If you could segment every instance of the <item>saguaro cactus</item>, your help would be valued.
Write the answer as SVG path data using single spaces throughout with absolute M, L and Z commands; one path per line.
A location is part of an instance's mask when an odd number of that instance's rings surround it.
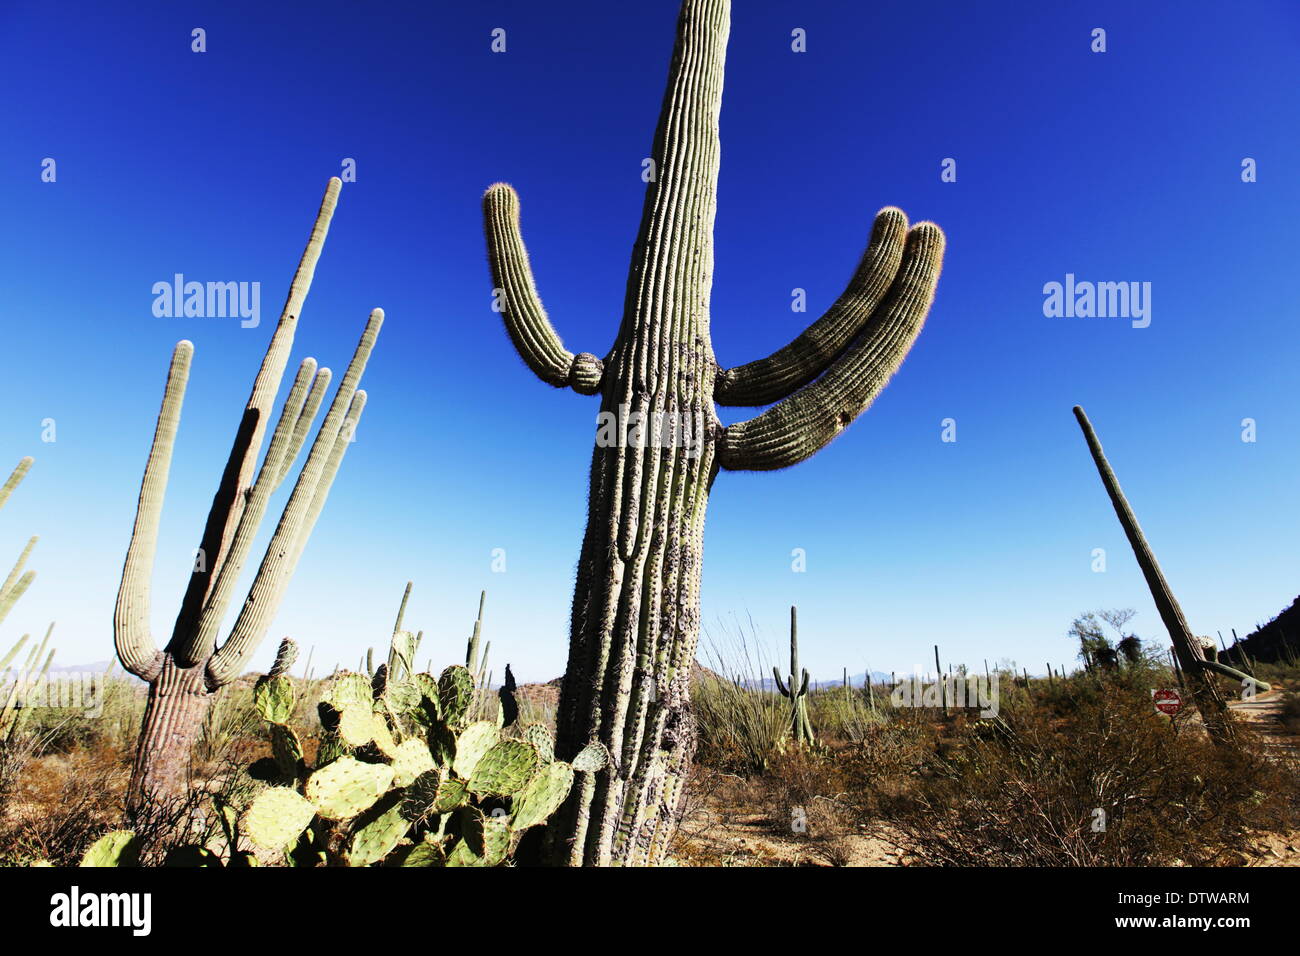
M 506 330 L 524 362 L 546 383 L 602 398 L 591 464 L 588 521 L 578 565 L 568 659 L 557 717 L 557 754 L 568 760 L 590 741 L 603 741 L 615 758 L 612 766 L 582 783 L 550 830 L 552 860 L 577 864 L 654 864 L 662 859 L 677 822 L 685 773 L 696 744 L 687 689 L 698 637 L 702 541 L 708 495 L 717 470 L 771 470 L 793 465 L 815 454 L 869 406 L 908 353 L 929 310 L 941 264 L 944 234 L 930 222 L 911 227 L 901 210 L 886 207 L 876 217 L 869 245 L 845 291 L 821 318 L 770 357 L 729 369 L 720 369 L 711 346 L 709 313 L 719 152 L 718 128 L 730 0 L 684 0 L 652 153 L 656 176 L 648 183 L 617 336 L 605 357 L 565 349 L 538 297 L 519 225 L 519 200 L 512 187 L 498 182 L 483 196 L 488 255 Z M 723 428 L 715 405 L 776 405 L 757 416 Z
M 1206 667 L 1199 642 L 1192 634 L 1184 615 L 1165 578 L 1109 463 L 1087 416 L 1081 406 L 1075 406 L 1073 412 L 1082 430 L 1095 464 L 1150 590 L 1158 612 L 1172 640 L 1178 666 L 1186 678 L 1194 701 L 1213 740 L 1220 745 L 1230 743 L 1234 736 L 1226 705 Z
M 790 668 L 787 683 L 783 683 L 777 667 L 773 666 L 773 673 L 779 693 L 790 700 L 791 722 L 791 737 L 797 746 L 814 743 L 814 738 L 806 707 L 809 684 L 809 674 L 806 669 L 800 670 L 798 655 L 797 630 L 797 609 L 792 605 L 791 611 L 790 656 Z M 845 686 L 847 689 L 847 673 L 845 669 Z
M 163 795 L 183 787 L 190 744 L 216 691 L 240 674 L 266 634 L 321 511 L 365 405 L 366 393 L 357 388 L 384 317 L 381 309 L 374 310 L 318 432 L 228 639 L 218 647 L 218 632 L 273 492 L 283 483 L 305 443 L 332 374 L 309 357 L 302 362 L 273 431 L 268 449 L 254 480 L 254 470 L 305 301 L 342 183 L 335 177 L 329 183 L 279 321 L 257 375 L 206 523 L 192 575 L 170 640 L 160 652 L 149 631 L 150 583 L 162 506 L 193 350 L 191 342 L 180 341 L 174 352 L 141 489 L 136 519 L 123 571 L 114 620 L 116 650 L 125 668 L 151 685 L 127 803 L 133 813 L 154 794 Z
M 24 571 L 26 563 L 39 538 L 32 536 L 11 571 L 0 585 L 0 623 L 4 620 L 15 604 L 32 583 L 37 572 L 31 570 Z M 0 490 L 0 508 L 2 508 L 12 493 L 25 477 L 34 461 L 31 456 L 22 458 Z

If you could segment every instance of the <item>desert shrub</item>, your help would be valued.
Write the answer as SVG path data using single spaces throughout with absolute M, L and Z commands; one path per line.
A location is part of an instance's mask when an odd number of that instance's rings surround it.
M 756 690 L 714 674 L 704 674 L 697 679 L 692 690 L 692 704 L 699 735 L 696 759 L 702 765 L 726 772 L 745 775 L 762 773 L 779 750 L 789 728 L 789 704 L 777 695 L 766 691 Z
M 1300 800 L 1294 770 L 1267 759 L 1248 733 L 1241 748 L 1215 748 L 1192 720 L 1189 708 L 1174 721 L 1155 713 L 1150 701 L 1151 674 L 1080 675 L 1058 683 L 1057 694 L 1035 706 L 1005 706 L 998 718 L 971 724 L 955 748 L 932 761 L 893 797 L 886 795 L 873 806 L 878 820 L 888 823 L 880 832 L 927 864 L 1057 866 L 1208 864 L 1227 861 L 1252 829 L 1275 829 L 1294 824 Z
M 112 826 L 121 814 L 121 801 L 130 772 L 129 758 L 111 748 L 85 749 L 77 748 L 68 753 L 49 755 L 31 762 L 10 794 L 0 825 L 0 865 L 23 865 L 35 860 L 45 860 L 55 865 L 75 865 L 86 847 L 101 833 Z
M 847 692 L 841 685 L 811 693 L 808 700 L 809 719 L 819 739 L 830 742 L 861 742 L 872 728 L 880 726 L 887 722 L 889 710 L 887 696 L 882 689 L 874 691 L 873 696 L 869 697 L 865 688 L 850 688 Z
M 842 753 L 823 746 L 802 748 L 789 747 L 775 756 L 761 781 L 763 798 L 767 805 L 772 833 L 807 842 L 809 855 L 833 866 L 847 866 L 851 853 L 850 837 L 858 830 L 858 817 L 851 801 L 846 798 L 851 777 Z
M 763 773 L 782 746 L 790 725 L 789 702 L 766 687 L 764 674 L 768 672 L 763 656 L 751 643 L 744 628 L 734 625 L 709 631 L 704 649 L 707 666 L 696 668 L 691 686 L 692 704 L 699 740 L 695 761 L 700 765 L 720 772 L 747 775 Z

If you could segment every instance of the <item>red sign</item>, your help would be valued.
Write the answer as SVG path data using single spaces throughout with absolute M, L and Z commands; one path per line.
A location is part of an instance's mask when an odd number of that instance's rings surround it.
M 1168 689 L 1153 689 L 1152 694 L 1154 705 L 1157 712 L 1170 716 L 1176 715 L 1182 704 L 1181 696 L 1176 690 Z

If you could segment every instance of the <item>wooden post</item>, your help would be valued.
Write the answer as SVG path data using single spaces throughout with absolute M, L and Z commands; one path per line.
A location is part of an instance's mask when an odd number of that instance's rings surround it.
M 1049 661 L 1047 665 L 1047 670 L 1049 686 L 1049 690 L 1054 690 L 1054 684 L 1052 667 Z

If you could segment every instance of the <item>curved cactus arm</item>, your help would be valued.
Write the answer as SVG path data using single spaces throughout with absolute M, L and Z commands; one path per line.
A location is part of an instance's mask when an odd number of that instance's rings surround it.
M 257 479 L 249 493 L 226 559 L 218 572 L 216 582 L 199 618 L 198 625 L 184 643 L 172 648 L 182 666 L 191 666 L 208 657 L 214 649 L 220 625 L 226 614 L 236 585 L 241 574 L 281 472 L 291 464 L 287 459 L 289 447 L 312 397 L 317 407 L 330 378 L 330 369 L 317 369 L 315 360 L 308 358 L 302 362 L 286 400 Z
M 843 351 L 871 317 L 893 282 L 901 264 L 908 228 L 907 216 L 898 208 L 886 207 L 876 215 L 869 243 L 848 286 L 832 306 L 792 342 L 766 358 L 720 372 L 715 380 L 713 398 L 720 406 L 753 406 L 770 404 L 790 395 L 819 377 Z
M 341 179 L 333 176 L 329 181 L 308 241 L 295 273 L 280 317 L 256 377 L 227 462 L 205 524 L 200 547 L 206 558 L 206 568 L 191 575 L 172 637 L 183 647 L 192 644 L 199 619 L 218 580 L 218 574 L 230 553 L 249 494 L 254 469 L 292 347 L 298 321 L 325 241 L 341 187 Z
M 790 697 L 791 695 L 790 691 L 783 682 L 778 669 L 775 665 L 773 668 L 773 675 L 778 689 L 781 695 L 785 697 Z M 793 679 L 791 679 L 791 683 L 793 684 Z
M 902 362 L 919 333 L 932 302 L 942 263 L 945 238 L 940 227 L 925 221 L 909 230 L 902 266 L 884 302 L 868 320 L 843 355 L 836 359 L 821 378 L 755 417 L 724 428 L 719 444 L 720 466 L 730 470 L 771 470 L 787 467 L 808 458 L 827 444 L 872 403 Z
M 366 393 L 357 388 L 385 317 L 382 309 L 373 310 L 351 361 L 342 379 L 265 554 L 263 561 L 228 640 L 212 657 L 207 668 L 209 680 L 219 686 L 229 682 L 242 672 L 271 624 L 282 597 L 322 509 L 366 402 Z
M 4 505 L 8 498 L 25 477 L 34 461 L 33 457 L 25 455 L 20 461 L 4 484 L 0 489 L 0 509 Z
M 537 292 L 526 248 L 520 232 L 518 195 L 509 184 L 497 183 L 488 188 L 483 198 L 484 224 L 490 265 L 494 286 L 504 298 L 502 316 L 508 333 L 519 355 L 534 373 L 546 383 L 556 387 L 571 387 L 579 393 L 590 395 L 599 391 L 603 372 L 603 362 L 591 353 L 574 354 L 566 349 L 548 318 Z
M 802 672 L 802 682 L 797 697 L 804 697 L 807 695 L 809 686 L 809 673 L 805 668 Z
M 193 354 L 193 344 L 184 339 L 175 348 L 169 370 L 162 404 L 140 491 L 136 518 L 124 566 L 114 614 L 114 632 L 117 654 L 126 670 L 147 681 L 156 677 L 161 668 L 161 653 L 157 650 L 150 632 L 150 584 L 157 544 L 158 530 L 174 446 Z

